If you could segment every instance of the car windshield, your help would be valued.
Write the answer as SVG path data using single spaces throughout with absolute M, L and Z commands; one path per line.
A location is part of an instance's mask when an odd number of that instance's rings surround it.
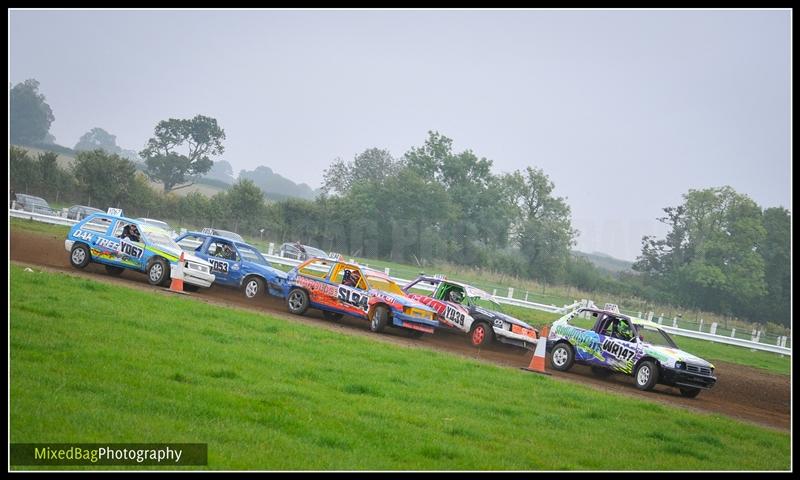
M 312 247 L 308 246 L 304 246 L 304 248 L 309 257 L 323 257 L 323 258 L 327 257 L 327 253 L 319 249 Z
M 480 307 L 489 310 L 500 311 L 498 312 L 504 313 L 504 312 L 500 304 L 497 302 L 484 297 L 476 296 L 471 297 L 467 297 L 467 305 Z
M 170 228 L 168 224 L 162 221 L 151 219 L 141 219 L 141 218 L 137 220 L 144 222 L 142 223 L 144 223 L 161 228 L 168 231 Z
M 366 278 L 370 288 L 379 290 L 398 295 L 405 296 L 404 292 L 400 288 L 397 284 L 382 277 L 370 275 L 367 275 Z
M 241 245 L 237 245 L 237 248 L 242 257 L 246 261 L 265 266 L 272 266 L 263 257 L 258 251 L 248 246 Z
M 678 348 L 676 343 L 674 341 L 664 330 L 648 325 L 636 325 L 641 340 L 646 343 L 656 346 L 660 346 L 670 348 Z
M 154 246 L 165 249 L 173 250 L 177 252 L 181 252 L 181 248 L 164 232 L 152 230 L 144 231 L 144 235 L 147 241 Z

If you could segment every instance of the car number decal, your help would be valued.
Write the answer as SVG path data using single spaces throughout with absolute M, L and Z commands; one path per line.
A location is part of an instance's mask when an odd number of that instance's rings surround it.
M 352 305 L 366 312 L 368 311 L 368 295 L 364 292 L 359 292 L 353 289 L 343 286 L 339 286 L 337 290 L 337 296 L 338 300 L 344 303 Z
M 209 262 L 212 266 L 212 270 L 218 272 L 225 273 L 225 274 L 229 272 L 229 264 L 223 261 L 212 259 L 210 259 Z
M 464 326 L 465 316 L 464 314 L 451 306 L 447 305 L 444 315 L 445 319 L 450 321 L 462 327 Z

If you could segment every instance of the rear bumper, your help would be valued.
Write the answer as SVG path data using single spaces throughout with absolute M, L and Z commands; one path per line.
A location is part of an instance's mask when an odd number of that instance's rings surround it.
M 206 288 L 210 287 L 213 283 L 215 279 L 215 274 L 210 274 L 204 273 L 186 268 L 184 268 L 184 282 L 190 284 Z
M 535 349 L 538 340 L 530 337 L 499 328 L 493 326 L 493 330 L 495 334 L 495 338 L 500 342 L 522 347 L 522 348 Z
M 421 331 L 427 333 L 434 333 L 434 328 L 439 326 L 439 322 L 435 320 L 428 320 L 408 315 L 404 313 L 394 312 L 392 315 L 392 321 L 393 325 L 398 327 Z
M 715 385 L 717 379 L 712 375 L 706 375 L 690 372 L 680 369 L 666 368 L 662 366 L 661 373 L 661 383 L 672 386 L 709 389 Z

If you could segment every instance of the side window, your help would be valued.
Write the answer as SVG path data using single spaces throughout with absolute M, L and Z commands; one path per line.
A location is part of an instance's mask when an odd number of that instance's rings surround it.
M 235 248 L 230 243 L 226 242 L 219 241 L 215 241 L 210 244 L 208 251 L 209 255 L 228 260 L 237 261 L 239 260 L 239 256 Z
M 107 234 L 110 226 L 111 226 L 112 220 L 104 217 L 98 217 L 88 222 L 84 223 L 81 229 L 93 231 L 102 234 Z
M 184 251 L 189 252 L 193 252 L 197 251 L 204 244 L 205 237 L 202 237 L 194 235 L 189 235 L 180 240 L 178 244 Z
M 321 279 L 326 278 L 331 269 L 332 263 L 322 260 L 318 260 L 308 263 L 301 268 L 297 271 L 303 275 L 315 277 Z
M 366 289 L 366 283 L 362 273 L 359 269 L 351 265 L 343 264 L 338 264 L 335 268 L 331 276 L 331 281 L 336 284 L 341 284 L 361 289 Z

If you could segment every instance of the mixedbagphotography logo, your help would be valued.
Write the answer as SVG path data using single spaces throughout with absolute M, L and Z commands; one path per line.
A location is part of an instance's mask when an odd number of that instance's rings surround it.
M 102 444 L 66 443 L 12 443 L 10 464 L 16 466 L 51 465 L 55 466 L 86 465 L 127 465 L 158 466 L 207 465 L 207 444 L 193 443 Z

